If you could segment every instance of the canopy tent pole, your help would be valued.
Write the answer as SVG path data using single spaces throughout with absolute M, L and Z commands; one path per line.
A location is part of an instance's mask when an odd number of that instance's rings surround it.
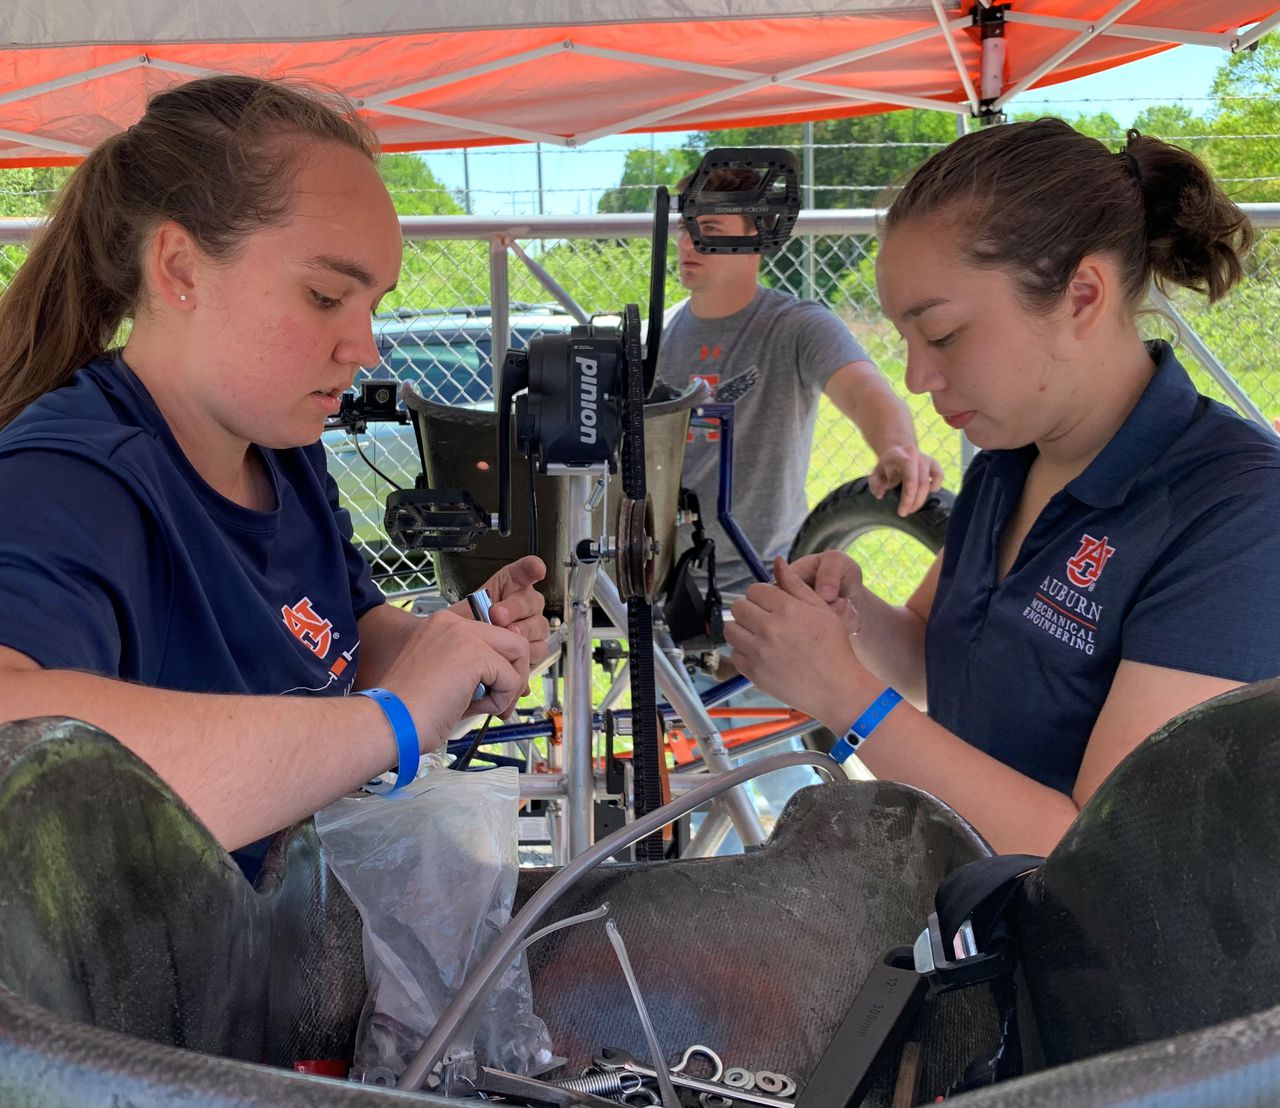
M 802 65 L 774 74 L 762 74 L 740 69 L 708 66 L 643 56 L 622 55 L 629 60 L 634 57 L 640 64 L 652 64 L 740 81 L 738 85 L 634 117 L 615 121 L 608 125 L 576 136 L 577 145 L 613 134 L 638 129 L 696 111 L 702 107 L 736 98 L 761 88 L 777 85 L 818 93 L 825 97 L 836 97 L 947 111 L 963 111 L 964 107 L 949 102 L 861 89 L 846 88 L 802 80 L 805 76 L 892 51 L 937 36 L 940 29 L 931 26 L 887 41 Z M 621 52 L 579 46 L 579 52 L 604 57 L 617 57 Z M 968 25 L 968 20 L 956 20 L 953 25 L 962 29 Z
M 967 67 L 961 56 L 958 43 L 942 9 L 940 0 L 929 0 L 945 40 L 957 71 L 961 79 L 970 107 L 971 114 L 977 115 L 980 109 L 977 93 Z
M 1107 36 L 1172 45 L 1192 45 L 1224 49 L 1235 35 L 1227 36 L 1219 34 L 1198 32 L 1182 29 L 1115 23 L 1104 32 Z M 1096 24 L 1080 19 L 1023 12 L 1011 9 L 1004 13 L 1005 22 L 1056 30 L 1064 30 L 1088 33 Z
M 1035 83 L 1104 32 L 1130 10 L 1138 5 L 1143 0 L 1121 0 L 1108 14 L 1094 24 L 1089 24 L 1087 30 L 1036 68 L 998 98 L 992 106 L 996 110 L 1002 109 L 1011 99 Z
M 1237 52 L 1247 49 L 1257 42 L 1260 38 L 1271 30 L 1280 25 L 1280 11 L 1256 24 L 1247 32 L 1231 38 L 1226 47 L 1232 52 Z

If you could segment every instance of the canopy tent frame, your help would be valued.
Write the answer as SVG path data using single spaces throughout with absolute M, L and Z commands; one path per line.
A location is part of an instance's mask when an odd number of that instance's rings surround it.
M 617 133 L 757 123 L 765 116 L 793 119 L 888 108 L 920 108 L 989 120 L 1028 88 L 1178 45 L 1210 46 L 1229 52 L 1246 49 L 1280 22 L 1280 6 L 1238 0 L 1229 13 L 1256 21 L 1219 30 L 1229 5 L 1206 2 L 1199 29 L 1125 21 L 1142 4 L 1169 13 L 1154 0 L 1118 0 L 1094 18 L 1075 18 L 1069 0 L 1011 0 L 829 0 L 810 11 L 816 29 L 858 28 L 864 38 L 884 23 L 888 37 L 790 65 L 713 64 L 714 51 L 682 57 L 680 36 L 664 40 L 667 49 L 621 49 L 588 39 L 602 27 L 630 26 L 626 21 L 540 26 L 532 16 L 522 24 L 556 36 L 554 41 L 502 51 L 504 40 L 490 39 L 478 53 L 499 53 L 478 61 L 432 52 L 432 75 L 408 82 L 389 72 L 389 87 L 374 88 L 366 70 L 338 85 L 390 132 L 397 122 L 425 125 L 406 133 L 423 138 L 385 143 L 394 150 L 520 141 L 572 148 Z M 102 49 L 137 48 L 130 56 L 0 92 L 0 165 L 44 164 L 81 159 L 93 145 L 54 132 L 68 124 L 65 110 L 36 126 L 16 126 L 4 111 L 25 104 L 28 116 L 39 114 L 31 104 L 43 96 L 107 81 L 143 68 L 190 78 L 222 71 L 226 65 L 199 66 L 175 56 L 198 46 L 215 51 L 243 47 L 244 56 L 269 70 L 287 44 L 328 44 L 333 37 L 307 25 L 304 10 L 297 35 L 281 41 L 211 39 L 195 29 L 187 38 L 157 30 L 154 40 L 129 42 L 121 36 L 140 27 L 116 28 Z M 591 118 L 571 121 L 565 132 L 552 125 L 531 126 L 520 120 L 483 118 L 475 81 L 518 82 L 528 66 L 569 67 L 580 58 L 617 65 L 609 90 L 644 86 L 631 103 L 623 96 L 592 103 Z M 923 47 L 931 61 L 908 91 L 858 79 L 858 63 Z M 642 102 L 659 98 L 663 73 L 707 79 L 720 85 L 654 105 Z M 685 4 L 692 16 L 670 28 L 740 27 L 717 6 Z M 1073 37 L 1033 64 L 1029 40 L 1010 33 L 1013 27 Z M 14 44 L 0 53 L 69 49 L 68 58 L 94 57 L 96 49 L 4 37 Z M 1082 58 L 1082 52 L 1102 39 L 1134 42 L 1134 52 Z M 424 28 L 397 27 L 367 42 L 372 52 Z M 794 0 L 769 24 L 775 28 L 806 17 L 802 0 Z M 472 110 L 450 111 L 447 99 L 456 94 Z M 883 66 L 867 74 L 888 84 L 893 70 Z M 659 25 L 632 14 L 636 32 Z M 441 41 L 472 32 L 454 29 L 437 33 Z M 565 103 L 575 100 L 571 81 L 562 90 Z M 432 93 L 442 103 L 412 103 Z M 1022 61 L 1016 74 L 1007 76 L 1008 63 Z M 124 125 L 123 104 L 112 122 Z M 946 63 L 935 53 L 945 46 Z

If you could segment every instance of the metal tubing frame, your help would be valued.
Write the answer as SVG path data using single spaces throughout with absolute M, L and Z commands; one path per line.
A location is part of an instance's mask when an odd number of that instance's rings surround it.
M 557 301 L 565 310 L 582 324 L 590 323 L 590 316 L 551 275 L 544 267 L 529 256 L 514 238 L 506 236 L 505 246 L 519 258 L 530 272 Z
M 1280 10 L 1253 25 L 1249 30 L 1230 37 L 1225 48 L 1234 53 L 1249 48 L 1268 32 L 1280 25 Z
M 583 216 L 531 216 L 509 217 L 467 216 L 400 216 L 402 236 L 407 240 L 489 242 L 495 234 L 524 238 L 581 239 L 649 238 L 652 228 L 652 217 L 644 214 L 606 214 Z M 884 213 L 881 209 L 805 210 L 798 217 L 793 236 L 874 235 L 878 233 Z M 32 217 L 1 217 L 0 222 L 0 245 L 28 245 L 44 220 Z M 1280 231 L 1280 202 L 1240 204 L 1256 229 Z M 500 251 L 505 265 L 505 247 Z
M 967 106 L 939 100 L 823 84 L 802 79 L 809 75 L 895 50 L 936 36 L 941 32 L 937 26 L 930 26 L 893 39 L 772 74 L 694 63 L 583 46 L 574 47 L 581 53 L 633 61 L 647 67 L 657 66 L 722 77 L 738 83 L 730 87 L 637 116 L 616 120 L 605 127 L 578 134 L 561 142 L 574 146 L 621 132 L 640 129 L 655 123 L 671 121 L 707 106 L 740 97 L 763 87 L 780 85 L 818 94 L 826 102 L 832 99 L 847 99 L 954 112 L 967 110 Z M 967 18 L 953 21 L 954 28 L 960 31 L 969 25 Z
M 595 814 L 594 743 L 595 735 L 591 668 L 592 634 L 591 601 L 600 577 L 598 560 L 580 561 L 578 554 L 579 543 L 597 539 L 592 533 L 592 513 L 588 505 L 597 477 L 593 474 L 569 476 L 569 528 L 571 559 L 564 615 L 568 636 L 565 651 L 564 737 L 568 858 L 573 858 L 585 852 L 593 843 Z
M 1004 91 L 992 105 L 993 110 L 1000 110 L 1012 99 L 1053 70 L 1065 60 L 1078 52 L 1092 40 L 1105 32 L 1130 10 L 1138 5 L 1143 0 L 1121 0 L 1105 16 L 1087 25 L 1085 30 L 1069 43 L 1039 65 L 1010 88 Z
M 976 116 L 980 110 L 979 98 L 965 63 L 960 53 L 960 49 L 955 34 L 942 9 L 940 0 L 929 0 L 936 19 L 942 32 L 958 74 L 962 82 L 969 105 L 971 114 Z
M 1201 336 L 1192 328 L 1169 298 L 1153 282 L 1148 294 L 1151 301 L 1160 312 L 1169 317 L 1179 332 L 1181 339 L 1211 377 L 1220 385 L 1240 411 L 1249 419 L 1272 432 L 1277 430 L 1276 426 L 1264 415 L 1221 362 L 1212 352 Z
M 711 419 L 720 425 L 719 474 L 717 508 L 717 519 L 758 581 L 765 582 L 770 581 L 770 575 L 753 546 L 732 515 L 733 426 L 734 422 L 733 404 L 712 403 L 701 405 L 694 412 L 695 418 Z
M 658 686 L 684 722 L 700 752 L 705 765 L 714 773 L 731 772 L 734 766 L 719 732 L 685 673 L 677 669 L 660 645 L 655 635 L 654 651 L 655 671 Z M 724 797 L 744 845 L 755 846 L 763 844 L 767 837 L 750 797 L 743 789 L 737 788 Z M 618 626 L 626 626 L 626 611 L 616 586 L 605 574 L 596 578 L 595 597 L 608 618 Z
M 690 60 L 605 48 L 566 39 L 355 99 L 358 108 L 498 138 L 574 148 L 599 138 L 662 123 L 667 125 L 702 108 L 745 96 L 763 87 L 782 86 L 809 93 L 818 99 L 791 110 L 817 110 L 835 100 L 852 100 L 959 113 L 977 110 L 974 89 L 959 55 L 956 34 L 970 27 L 968 16 L 948 20 L 939 0 L 928 0 L 937 24 L 887 40 L 774 73 L 711 65 Z M 484 75 L 507 71 L 565 52 L 635 64 L 639 67 L 667 69 L 726 80 L 728 87 L 633 117 L 616 119 L 591 131 L 567 135 L 516 127 L 509 123 L 412 108 L 398 101 Z M 965 87 L 968 103 L 811 81 L 805 77 L 899 49 L 943 34 Z M 1123 25 L 1117 21 L 1141 0 L 1124 0 L 1096 22 L 1007 12 L 1006 21 L 1081 30 L 1083 35 L 999 98 L 997 109 L 1100 34 L 1172 44 L 1213 45 L 1233 53 L 1249 47 L 1280 22 L 1280 13 L 1271 14 L 1248 30 L 1215 35 L 1178 29 Z M 145 53 L 124 60 L 4 94 L 0 102 L 28 98 L 143 66 L 194 76 L 210 75 L 211 70 Z M 0 138 L 75 156 L 87 154 L 87 148 L 38 135 L 4 130 Z M 756 109 L 745 108 L 740 112 L 721 113 L 725 123 L 737 116 L 758 114 Z M 977 0 L 987 9 L 991 0 Z
M 1114 23 L 1103 32 L 1108 36 L 1171 45 L 1193 45 L 1227 49 L 1227 42 L 1222 34 L 1122 23 Z M 1011 8 L 1004 13 L 1004 21 L 1008 24 L 1022 24 L 1050 29 L 1087 32 L 1094 23 L 1083 19 L 1017 11 Z

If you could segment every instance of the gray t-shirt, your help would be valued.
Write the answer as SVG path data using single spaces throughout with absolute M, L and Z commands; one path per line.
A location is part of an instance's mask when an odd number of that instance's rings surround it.
M 735 404 L 732 514 L 766 565 L 777 554 L 785 555 L 807 513 L 805 479 L 813 439 L 819 397 L 828 379 L 839 367 L 869 358 L 845 324 L 824 306 L 761 286 L 748 307 L 728 317 L 706 320 L 695 317 L 687 304 L 677 310 L 665 330 L 659 359 L 659 378 L 680 390 L 695 376 L 707 380 L 717 400 Z M 692 429 L 687 443 L 681 483 L 697 493 L 708 534 L 715 540 L 717 585 L 722 592 L 741 593 L 755 579 L 716 519 L 720 448 L 717 431 Z M 681 547 L 689 545 L 691 528 L 681 528 Z

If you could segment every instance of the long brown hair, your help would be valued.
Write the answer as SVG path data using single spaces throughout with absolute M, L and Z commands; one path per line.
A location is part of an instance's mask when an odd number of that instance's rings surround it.
M 148 234 L 168 219 L 184 227 L 210 258 L 228 259 L 249 232 L 282 222 L 289 210 L 299 140 L 337 142 L 376 158 L 376 141 L 345 99 L 307 87 L 243 76 L 219 75 L 182 84 L 153 96 L 141 121 L 100 143 L 70 177 L 33 242 L 29 255 L 0 299 L 0 428 L 6 425 L 33 400 L 66 382 L 78 368 L 108 348 L 124 320 L 134 315 L 142 293 L 141 256 Z
M 1171 283 L 1196 290 L 1215 302 L 1243 276 L 1242 259 L 1252 245 L 1252 229 L 1246 214 L 1225 195 L 1201 161 L 1181 148 L 1130 129 L 1124 150 L 1113 154 L 1102 142 L 1079 133 L 1062 120 L 1048 119 L 994 126 L 963 136 L 921 165 L 889 207 L 886 219 L 887 230 L 914 218 L 938 216 L 961 228 L 967 261 L 979 266 L 1004 268 L 1011 274 L 1025 303 L 1034 310 L 1046 310 L 1059 301 L 1083 257 L 1102 252 L 1119 260 L 1128 307 L 1139 308 L 1152 278 L 1162 289 Z

